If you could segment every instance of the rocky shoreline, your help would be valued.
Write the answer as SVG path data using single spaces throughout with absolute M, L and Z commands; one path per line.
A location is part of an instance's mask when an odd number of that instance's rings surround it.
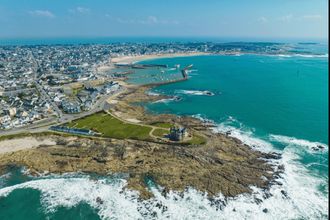
M 127 188 L 139 191 L 142 199 L 152 198 L 152 193 L 147 189 L 146 178 L 150 178 L 163 188 L 164 193 L 170 190 L 183 191 L 189 186 L 202 192 L 207 192 L 210 197 L 215 196 L 221 193 L 225 196 L 233 197 L 243 193 L 251 193 L 251 186 L 267 189 L 273 184 L 282 168 L 278 169 L 268 162 L 271 159 L 278 159 L 280 155 L 264 153 L 254 150 L 237 139 L 229 137 L 223 134 L 216 134 L 211 131 L 210 124 L 206 124 L 195 118 L 189 117 L 181 117 L 173 115 L 157 115 L 148 113 L 144 108 L 136 103 L 154 101 L 167 97 L 147 95 L 148 87 L 129 86 L 126 92 L 117 97 L 118 102 L 113 108 L 114 113 L 124 118 L 134 118 L 148 124 L 160 121 L 179 124 L 188 128 L 191 132 L 195 132 L 207 139 L 207 143 L 200 145 L 191 145 L 187 146 L 134 140 L 121 140 L 101 138 L 92 138 L 65 136 L 58 134 L 45 134 L 41 135 L 35 134 L 31 137 L 43 141 L 47 140 L 56 144 L 48 145 L 40 145 L 36 147 L 2 154 L 0 158 L 0 172 L 6 172 L 7 168 L 13 165 L 26 167 L 32 175 L 38 175 L 44 173 L 90 172 L 105 175 L 112 173 L 125 173 L 129 175 Z

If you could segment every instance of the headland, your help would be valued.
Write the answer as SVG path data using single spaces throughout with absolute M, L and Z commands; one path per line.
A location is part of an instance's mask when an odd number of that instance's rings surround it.
M 158 115 L 152 114 L 136 103 L 156 101 L 169 97 L 151 95 L 147 93 L 151 86 L 140 86 L 129 84 L 122 80 L 116 79 L 122 88 L 116 93 L 106 97 L 103 107 L 81 117 L 60 121 L 56 126 L 60 125 L 71 129 L 86 129 L 97 134 L 92 136 L 72 134 L 49 130 L 49 125 L 39 132 L 31 132 L 24 134 L 1 137 L 0 146 L 0 172 L 5 173 L 8 167 L 15 166 L 26 167 L 30 174 L 37 175 L 52 173 L 83 172 L 105 175 L 112 173 L 128 173 L 128 188 L 139 191 L 142 200 L 153 196 L 147 187 L 146 179 L 151 179 L 158 185 L 163 188 L 163 193 L 170 191 L 177 191 L 181 192 L 190 187 L 206 193 L 211 197 L 220 194 L 231 197 L 244 193 L 251 193 L 251 185 L 267 190 L 272 184 L 276 184 L 276 179 L 281 171 L 282 167 L 276 168 L 267 161 L 274 159 L 278 159 L 280 155 L 269 153 L 264 153 L 254 150 L 237 139 L 230 137 L 225 134 L 218 134 L 211 132 L 212 125 L 201 121 L 195 118 L 163 114 Z M 179 54 L 170 54 L 112 58 L 113 63 L 132 63 L 143 60 L 164 57 L 202 55 L 206 53 L 177 53 Z M 167 139 L 172 127 L 184 127 L 188 133 L 179 141 L 174 141 Z

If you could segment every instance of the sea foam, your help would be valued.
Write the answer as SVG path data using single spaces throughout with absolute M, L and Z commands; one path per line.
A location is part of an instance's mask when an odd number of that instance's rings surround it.
M 323 151 L 328 151 L 328 145 L 318 142 L 313 142 L 306 140 L 302 139 L 298 139 L 294 137 L 285 136 L 281 135 L 270 135 L 270 140 L 282 143 L 283 144 L 289 145 L 293 145 L 307 148 L 312 151 L 309 152 L 315 152 L 315 148 L 316 149 Z
M 308 142 L 284 136 L 272 135 L 270 139 L 282 142 L 287 145 L 282 152 L 281 159 L 268 161 L 274 165 L 284 165 L 284 170 L 276 180 L 277 184 L 272 185 L 268 191 L 251 186 L 252 194 L 243 194 L 233 198 L 225 198 L 221 193 L 211 201 L 207 195 L 192 188 L 188 188 L 182 193 L 171 191 L 164 197 L 161 186 L 148 188 L 155 195 L 151 199 L 142 201 L 138 197 L 138 192 L 126 189 L 127 181 L 120 178 L 91 180 L 88 176 L 62 175 L 54 175 L 48 178 L 38 179 L 0 189 L 0 197 L 7 196 L 15 189 L 28 188 L 39 190 L 41 194 L 41 201 L 45 212 L 54 212 L 59 207 L 63 206 L 68 208 L 76 206 L 81 202 L 85 202 L 95 209 L 102 219 L 231 219 L 328 219 L 328 196 L 327 179 L 311 174 L 309 170 L 299 162 L 300 151 L 305 148 L 296 148 L 297 144 L 304 146 L 315 146 L 315 142 Z M 215 132 L 224 132 L 231 131 L 230 136 L 237 138 L 254 148 L 265 152 L 276 151 L 269 141 L 254 136 L 253 129 L 248 129 L 234 118 L 230 117 L 214 129 Z M 208 123 L 212 120 L 203 119 L 201 115 L 194 116 Z M 320 186 L 324 186 L 325 192 L 318 191 Z M 97 201 L 98 196 L 103 203 Z
M 328 198 L 317 191 L 316 186 L 321 184 L 321 180 L 310 175 L 306 169 L 296 162 L 295 148 L 289 148 L 284 151 L 282 159 L 276 163 L 285 164 L 285 169 L 278 180 L 281 184 L 272 186 L 269 191 L 267 197 L 263 190 L 251 186 L 253 194 L 243 194 L 233 198 L 226 198 L 220 194 L 213 199 L 215 200 L 209 200 L 206 194 L 189 187 L 184 193 L 178 193 L 171 190 L 165 197 L 161 192 L 161 187 L 151 187 L 150 190 L 155 196 L 151 199 L 143 201 L 138 199 L 138 193 L 134 191 L 125 189 L 127 182 L 123 179 L 116 179 L 112 181 L 106 179 L 92 180 L 86 176 L 64 178 L 59 175 L 51 177 L 48 179 L 38 179 L 12 186 L 0 189 L 0 197 L 7 196 L 16 189 L 32 188 L 41 191 L 41 202 L 46 213 L 55 212 L 57 208 L 62 207 L 70 208 L 76 206 L 82 202 L 89 204 L 95 210 L 102 219 L 222 219 L 301 219 L 305 218 L 312 219 L 326 219 L 328 210 Z M 97 198 L 103 202 L 98 202 Z
M 191 95 L 204 96 L 204 95 L 207 96 L 211 96 L 216 95 L 213 92 L 205 90 L 177 90 L 176 93 L 179 93 L 187 95 Z

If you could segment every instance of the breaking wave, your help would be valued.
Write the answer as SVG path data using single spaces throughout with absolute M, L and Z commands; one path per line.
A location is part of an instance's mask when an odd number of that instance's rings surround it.
M 207 90 L 177 90 L 176 93 L 179 93 L 187 95 L 191 95 L 206 96 L 212 96 L 216 95 L 212 92 Z
M 294 138 L 295 137 L 291 137 L 280 135 L 270 135 L 270 140 L 282 143 L 282 144 L 291 145 L 297 146 L 304 147 L 308 148 L 309 150 L 318 151 L 328 151 L 328 145 L 318 142 L 312 142 L 307 140 Z
M 170 191 L 166 196 L 162 194 L 162 187 L 151 184 L 148 189 L 154 194 L 153 198 L 144 201 L 140 200 L 138 192 L 126 189 L 127 181 L 123 178 L 105 178 L 93 180 L 87 176 L 67 176 L 59 175 L 41 179 L 37 179 L 20 184 L 0 189 L 0 197 L 8 196 L 13 191 L 17 189 L 31 188 L 41 191 L 41 202 L 45 212 L 54 212 L 60 207 L 73 207 L 82 202 L 86 203 L 96 210 L 101 219 L 204 219 L 328 219 L 328 194 L 327 178 L 312 174 L 299 160 L 300 151 L 305 148 L 297 148 L 296 145 L 310 147 L 320 144 L 279 135 L 269 135 L 269 139 L 256 137 L 253 129 L 247 128 L 233 117 L 229 118 L 214 128 L 215 132 L 225 133 L 230 131 L 230 136 L 240 139 L 244 143 L 258 150 L 267 152 L 276 151 L 270 140 L 287 145 L 281 152 L 281 159 L 269 160 L 272 165 L 284 165 L 284 171 L 278 177 L 275 184 L 267 191 L 252 186 L 252 194 L 243 194 L 233 198 L 226 198 L 221 194 L 210 200 L 206 194 L 190 188 L 181 193 Z M 209 123 L 213 121 L 204 118 L 200 115 L 193 116 Z M 320 192 L 319 187 L 325 188 L 325 192 Z
M 153 92 L 149 90 L 147 93 L 147 95 L 154 96 L 160 96 L 160 94 L 155 92 Z
M 328 54 L 277 54 L 279 55 L 274 55 L 276 56 L 285 58 L 296 57 L 312 58 L 328 58 Z
M 162 99 L 152 102 L 152 103 L 156 104 L 154 103 L 163 103 L 167 104 L 167 103 L 175 101 L 177 102 L 182 100 L 182 98 L 178 96 L 174 96 L 174 97 Z
M 232 198 L 226 198 L 220 194 L 212 200 L 208 199 L 207 195 L 194 189 L 190 188 L 181 193 L 170 191 L 165 197 L 162 193 L 161 187 L 150 187 L 150 191 L 154 194 L 153 198 L 143 201 L 138 198 L 139 194 L 135 191 L 125 189 L 127 183 L 125 179 L 116 178 L 111 180 L 104 178 L 105 179 L 92 180 L 86 176 L 74 177 L 56 176 L 46 179 L 38 179 L 12 186 L 0 189 L 0 197 L 8 196 L 12 192 L 17 189 L 25 189 L 29 188 L 41 191 L 41 203 L 45 212 L 50 213 L 54 212 L 60 207 L 72 208 L 83 202 L 86 203 L 96 210 L 101 219 L 196 219 L 306 219 L 327 219 L 328 205 L 328 199 L 316 190 L 316 186 L 323 183 L 319 179 L 309 175 L 306 169 L 296 162 L 294 148 L 288 148 L 284 152 L 280 161 L 273 162 L 284 164 L 285 170 L 281 177 L 277 180 L 279 184 L 272 186 L 268 193 L 259 188 L 251 187 L 253 191 L 252 195 L 245 194 Z

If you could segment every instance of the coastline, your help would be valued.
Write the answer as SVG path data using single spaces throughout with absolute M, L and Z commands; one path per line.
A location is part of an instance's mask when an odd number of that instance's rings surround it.
M 24 145 L 24 138 L 0 141 L 0 146 L 7 145 L 11 146 L 17 144 L 25 146 L 17 148 L 5 148 L 0 152 L 2 156 L 0 160 L 0 171 L 4 172 L 8 164 L 14 164 L 29 168 L 31 174 L 37 175 L 44 171 L 54 173 L 77 172 L 90 172 L 105 175 L 109 173 L 127 173 L 131 175 L 127 188 L 139 191 L 142 199 L 153 197 L 143 180 L 146 175 L 151 175 L 161 187 L 165 187 L 165 191 L 183 191 L 190 186 L 202 192 L 207 192 L 211 197 L 220 193 L 231 197 L 251 192 L 250 184 L 266 190 L 271 186 L 281 170 L 275 172 L 274 168 L 264 159 L 277 159 L 280 155 L 262 153 L 244 144 L 237 139 L 229 137 L 223 134 L 214 134 L 207 124 L 198 119 L 191 117 L 179 117 L 175 115 L 156 115 L 148 113 L 142 106 L 132 106 L 132 103 L 156 101 L 165 97 L 159 96 L 152 96 L 145 93 L 151 86 L 138 86 L 122 81 L 121 83 L 127 89 L 115 98 L 109 98 L 108 103 L 116 103 L 112 110 L 116 116 L 147 124 L 158 122 L 172 123 L 186 126 L 190 130 L 208 138 L 207 144 L 188 147 L 177 144 L 173 146 L 165 143 L 156 143 L 147 141 L 110 139 L 104 140 L 82 137 L 56 137 L 50 134 L 41 138 L 35 137 L 29 137 L 31 145 Z M 116 62 L 128 61 L 133 62 L 151 59 L 167 57 L 169 55 L 155 55 L 151 56 L 125 57 Z M 128 146 L 123 160 L 117 157 L 115 150 L 118 144 Z M 172 54 L 168 57 L 188 56 L 197 56 L 202 54 Z M 212 179 L 212 184 L 210 185 L 210 173 L 214 173 Z M 109 146 L 104 148 L 98 146 Z
M 176 53 L 158 54 L 146 55 L 130 56 L 126 56 L 110 58 L 113 63 L 134 63 L 149 60 L 163 58 L 168 58 L 183 57 L 198 56 L 209 55 L 212 53 L 196 52 L 191 52 L 189 53 Z

